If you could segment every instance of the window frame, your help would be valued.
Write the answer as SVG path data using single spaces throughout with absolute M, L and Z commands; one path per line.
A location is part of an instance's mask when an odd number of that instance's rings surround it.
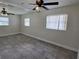
M 24 26 L 29 27 L 30 27 L 31 23 L 30 24 L 31 21 L 31 19 L 29 18 L 24 18 Z M 28 22 L 29 20 L 29 24 L 27 26 L 26 23 L 26 19 L 29 19 Z
M 57 30 L 61 31 L 66 31 L 67 29 L 68 18 L 68 14 L 56 14 L 54 15 L 50 15 L 46 16 L 46 23 L 45 21 L 46 25 L 45 23 L 45 28 L 49 30 Z M 64 30 L 63 29 L 59 29 L 60 22 L 60 18 L 58 21 L 58 28 L 56 29 L 51 28 L 47 28 L 47 17 L 54 16 L 61 16 L 62 15 L 66 15 L 66 20 L 64 24 L 65 26 Z
M 0 16 L 1 17 L 8 18 L 8 25 L 0 25 L 0 27 L 5 26 L 9 26 L 10 25 L 9 22 L 9 17 L 7 16 Z

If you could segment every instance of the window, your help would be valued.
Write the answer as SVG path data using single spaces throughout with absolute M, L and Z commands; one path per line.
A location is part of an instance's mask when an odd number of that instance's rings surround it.
M 59 15 L 47 16 L 46 23 L 46 28 L 49 29 L 51 29 L 62 30 L 66 30 L 67 21 L 68 15 L 66 14 L 62 15 Z
M 26 26 L 30 26 L 30 18 L 25 18 L 24 21 L 24 25 Z
M 7 17 L 0 17 L 0 26 L 8 26 L 9 24 L 9 18 Z

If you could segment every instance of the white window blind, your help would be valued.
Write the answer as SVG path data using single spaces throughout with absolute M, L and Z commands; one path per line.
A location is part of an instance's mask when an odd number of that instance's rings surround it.
M 67 21 L 68 15 L 66 14 L 62 15 L 57 15 L 47 16 L 46 23 L 46 28 L 49 29 L 64 30 L 66 30 L 67 26 L 65 25 L 67 25 Z
M 60 15 L 59 26 L 59 30 L 66 30 L 67 26 L 67 23 L 68 15 Z
M 30 18 L 25 18 L 24 21 L 24 25 L 26 26 L 30 26 Z
M 8 26 L 9 24 L 9 18 L 7 17 L 0 17 L 0 26 Z

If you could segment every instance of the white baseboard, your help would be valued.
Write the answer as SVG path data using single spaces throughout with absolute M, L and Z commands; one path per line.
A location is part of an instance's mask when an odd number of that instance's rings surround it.
M 16 32 L 18 33 L 12 33 L 0 35 L 0 37 L 11 35 L 18 34 L 21 32 Z
M 49 41 L 45 39 L 40 38 L 33 35 L 22 33 L 23 34 L 28 36 L 33 37 L 39 40 L 43 41 L 56 45 L 67 49 L 78 52 L 78 50 L 74 48 L 64 45 L 60 44 L 55 42 Z

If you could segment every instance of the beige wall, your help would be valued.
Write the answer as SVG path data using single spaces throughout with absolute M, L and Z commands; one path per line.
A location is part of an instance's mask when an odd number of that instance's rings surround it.
M 74 5 L 72 6 L 68 6 L 55 9 L 53 9 L 50 11 L 43 12 L 39 13 L 29 13 L 22 16 L 20 17 L 22 17 L 21 22 L 21 29 L 22 33 L 29 34 L 40 38 L 44 38 L 42 40 L 53 42 L 54 42 L 63 46 L 68 47 L 66 48 L 71 48 L 73 50 L 78 50 L 79 45 L 78 47 L 79 43 L 79 5 Z M 63 31 L 51 30 L 45 28 L 46 18 L 47 15 L 55 15 L 56 14 L 68 14 L 69 18 L 68 16 L 68 20 L 67 31 Z M 24 18 L 30 18 L 31 20 L 31 26 L 29 27 L 25 27 L 24 24 Z
M 9 18 L 9 26 L 0 26 L 0 36 L 7 35 L 8 34 L 12 34 L 20 32 L 19 31 L 19 16 L 15 15 L 11 15 L 13 16 L 8 16 Z

